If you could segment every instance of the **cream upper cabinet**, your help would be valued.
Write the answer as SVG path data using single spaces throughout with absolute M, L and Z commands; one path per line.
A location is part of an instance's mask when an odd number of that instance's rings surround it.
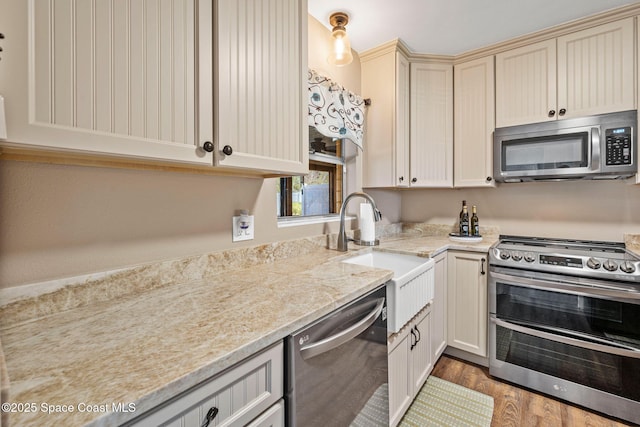
M 496 127 L 501 127 L 556 119 L 556 77 L 557 73 L 556 60 L 556 41 L 554 39 L 510 50 L 496 55 L 495 64 Z
M 228 168 L 252 169 L 276 173 L 303 174 L 308 172 L 307 79 L 307 0 L 271 0 L 267 6 L 263 0 L 217 0 L 215 13 L 216 43 L 215 107 L 217 119 L 216 134 L 216 164 Z
M 0 91 L 6 100 L 8 139 L 4 146 L 39 153 L 52 152 L 148 163 L 214 166 L 256 171 L 298 173 L 306 171 L 308 155 L 305 121 L 307 12 L 306 1 L 274 0 L 267 11 L 261 1 L 151 0 L 143 2 L 36 1 L 6 0 L 0 15 L 0 26 L 5 36 L 0 74 Z
M 561 119 L 635 109 L 635 69 L 634 18 L 629 18 L 563 36 L 557 39 L 558 71 L 558 113 Z
M 454 121 L 455 125 L 454 158 L 454 187 L 480 187 L 495 186 L 492 176 L 493 172 L 493 135 L 495 119 L 494 62 L 495 57 L 491 56 L 455 65 L 454 71 L 455 104 Z
M 453 187 L 453 103 L 453 68 L 452 64 L 412 62 L 410 70 L 410 176 L 409 186 L 414 187 Z
M 411 61 L 407 59 L 406 50 L 400 42 L 394 41 L 361 54 L 362 93 L 373 101 L 367 108 L 364 157 L 363 187 L 453 187 L 453 70 L 450 64 L 425 60 Z
M 0 15 L 0 26 L 5 36 L 0 74 L 0 92 L 4 96 L 7 115 L 8 142 L 38 152 L 56 151 L 106 155 L 114 157 L 213 165 L 213 155 L 200 148 L 204 141 L 213 141 L 212 64 L 213 31 L 211 1 L 189 0 L 132 2 L 42 1 L 7 0 Z
M 366 111 L 366 125 L 364 147 L 363 187 L 409 187 L 409 83 L 410 68 L 408 59 L 397 42 L 392 42 L 361 54 L 361 83 L 363 95 L 373 101 Z
M 496 54 L 496 127 L 515 125 L 635 109 L 634 18 L 628 18 L 569 34 L 564 36 Z
M 447 299 L 447 345 L 482 357 L 487 357 L 487 328 L 488 318 L 487 295 L 487 254 L 483 253 L 456 251 L 448 251 L 447 260 L 447 288 L 448 292 Z

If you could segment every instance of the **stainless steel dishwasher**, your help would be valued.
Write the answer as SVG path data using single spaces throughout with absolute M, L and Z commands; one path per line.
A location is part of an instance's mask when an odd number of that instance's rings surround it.
M 287 338 L 286 343 L 286 406 L 288 427 L 338 426 L 389 426 L 388 405 L 388 373 L 386 292 L 385 285 L 322 318 Z

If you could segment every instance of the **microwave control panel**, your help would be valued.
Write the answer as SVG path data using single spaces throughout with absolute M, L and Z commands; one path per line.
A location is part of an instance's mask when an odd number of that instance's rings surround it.
M 632 164 L 632 155 L 631 142 L 632 140 L 631 127 L 623 127 L 619 128 L 605 129 L 606 145 L 606 165 L 616 166 L 617 165 L 628 165 Z

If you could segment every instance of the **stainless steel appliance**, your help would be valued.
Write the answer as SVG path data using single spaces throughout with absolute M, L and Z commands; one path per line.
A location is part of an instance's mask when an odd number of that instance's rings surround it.
M 286 341 L 286 395 L 287 427 L 337 426 L 389 426 L 386 294 L 386 285 L 376 290 L 326 316 L 300 331 L 289 336 Z
M 499 182 L 515 182 L 541 180 L 582 179 L 609 179 L 626 178 L 635 174 L 637 170 L 637 138 L 635 129 L 637 125 L 637 110 L 598 115 L 587 117 L 500 128 L 494 131 L 494 179 Z
M 624 244 L 620 243 L 551 239 L 511 236 L 502 236 L 489 251 L 489 321 L 490 373 L 495 376 L 634 423 L 640 423 L 640 258 L 626 251 Z

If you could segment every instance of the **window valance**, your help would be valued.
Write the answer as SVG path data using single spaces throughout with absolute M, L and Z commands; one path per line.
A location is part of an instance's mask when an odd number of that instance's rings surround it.
M 309 70 L 308 75 L 309 102 L 308 109 L 308 124 L 315 127 L 322 134 L 328 137 L 349 139 L 362 149 L 364 126 L 364 99 L 339 85 L 328 78 L 320 75 L 313 70 Z

